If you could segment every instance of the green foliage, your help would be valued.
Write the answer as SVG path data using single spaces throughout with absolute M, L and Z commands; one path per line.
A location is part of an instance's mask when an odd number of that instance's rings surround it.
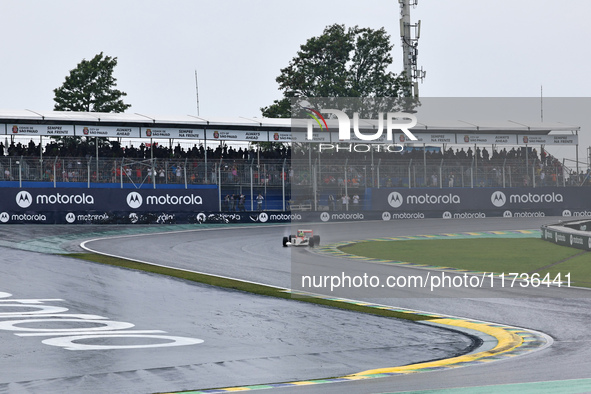
M 54 99 L 55 103 L 54 110 L 59 111 L 100 112 L 123 112 L 132 105 L 123 103 L 122 97 L 126 96 L 127 94 L 115 88 L 116 84 L 116 80 L 113 76 L 113 72 L 114 68 L 117 64 L 117 59 L 106 55 L 105 57 L 102 52 L 89 61 L 84 59 L 79 63 L 75 69 L 71 70 L 61 87 L 54 89 L 55 94 Z
M 289 99 L 296 97 L 300 98 L 319 97 L 395 97 L 410 96 L 410 83 L 403 73 L 399 75 L 387 70 L 393 60 L 391 53 L 393 46 L 384 28 L 377 30 L 355 27 L 346 29 L 344 25 L 335 24 L 325 28 L 323 34 L 318 37 L 313 37 L 300 47 L 300 50 L 276 79 L 284 96 L 282 100 L 275 100 L 273 104 L 260 109 L 265 117 L 291 117 Z

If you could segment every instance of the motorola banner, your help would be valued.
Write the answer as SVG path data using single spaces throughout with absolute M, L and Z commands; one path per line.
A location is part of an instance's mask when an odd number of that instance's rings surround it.
M 145 212 L 137 211 L 92 211 L 32 211 L 24 213 L 6 210 L 0 212 L 0 225 L 19 224 L 140 224 L 206 224 L 257 223 L 263 224 L 280 223 L 288 223 L 299 216 L 286 212 L 233 212 L 199 211 L 194 212 L 180 211 L 170 211 L 166 212 L 160 211 Z
M 542 187 L 538 188 L 446 188 L 395 189 L 391 188 L 381 189 L 371 189 L 372 210 L 384 210 L 405 212 L 410 211 L 440 211 L 444 212 L 465 211 L 491 213 L 498 217 L 498 211 L 511 213 L 515 211 L 535 211 L 546 212 L 550 210 L 559 214 L 564 210 L 583 211 L 588 207 L 588 202 L 591 198 L 591 188 L 569 187 Z
M 579 231 L 558 225 L 550 225 L 548 226 L 542 226 L 541 231 L 541 239 L 560 245 L 591 251 L 591 232 Z
M 10 211 L 16 214 L 27 214 L 31 212 L 103 211 L 169 212 L 217 211 L 219 206 L 218 193 L 216 188 L 190 189 L 144 189 L 140 190 L 120 189 L 92 189 L 70 188 L 0 188 L 0 211 Z

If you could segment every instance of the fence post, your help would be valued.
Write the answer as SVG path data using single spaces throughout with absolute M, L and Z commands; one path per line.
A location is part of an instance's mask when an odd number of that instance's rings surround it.
M 284 211 L 286 210 L 285 191 L 285 179 L 286 175 L 285 170 L 285 163 L 286 159 L 284 159 L 282 167 L 281 177 L 282 181 L 282 210 Z M 252 172 L 251 174 L 251 186 L 252 184 Z
M 378 161 L 377 170 L 376 168 L 377 174 L 377 187 L 379 190 L 380 186 L 380 173 L 381 157 Z
M 344 174 L 345 176 L 344 183 L 345 193 L 346 211 L 349 211 L 349 205 L 348 186 L 347 171 L 348 157 L 345 162 Z
M 56 163 L 58 159 L 57 155 L 56 157 L 53 164 L 53 171 L 54 177 L 53 175 L 54 183 L 54 188 L 56 188 L 57 177 L 56 168 Z
M 19 167 L 19 188 L 22 188 L 22 163 L 23 157 L 22 155 L 20 159 L 17 163 Z
M 251 211 L 254 211 L 254 204 L 253 185 L 253 163 L 251 160 L 250 167 L 250 193 Z
M 187 178 L 187 172 L 186 170 L 187 166 L 187 162 L 188 158 L 185 159 L 184 169 L 183 167 L 184 173 L 184 177 L 185 189 L 189 188 L 188 187 Z
M 221 205 L 222 203 L 221 197 L 222 199 L 222 195 L 221 186 L 222 185 L 221 178 L 221 163 L 219 166 L 217 162 L 216 165 L 218 172 L 218 199 L 219 211 L 223 210 Z

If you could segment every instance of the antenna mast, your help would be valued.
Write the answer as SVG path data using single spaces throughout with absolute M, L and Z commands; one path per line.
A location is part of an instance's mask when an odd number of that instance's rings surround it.
M 197 116 L 201 115 L 200 114 L 199 105 L 199 99 L 198 82 L 197 72 L 195 69 L 195 75 L 196 93 L 196 98 Z
M 420 30 L 421 24 L 420 20 L 415 24 L 411 24 L 410 12 L 410 8 L 418 6 L 418 0 L 398 0 L 401 8 L 400 27 L 400 32 L 403 50 L 403 59 L 404 71 L 411 84 L 411 96 L 415 98 L 419 98 L 419 89 L 418 80 L 422 82 L 425 77 L 426 73 L 422 68 L 419 70 L 417 65 L 418 49 L 417 49 L 420 36 Z

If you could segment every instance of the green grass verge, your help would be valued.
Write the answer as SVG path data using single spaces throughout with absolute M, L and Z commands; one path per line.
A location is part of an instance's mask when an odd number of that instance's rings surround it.
M 540 270 L 540 274 L 543 278 L 548 272 L 551 278 L 555 278 L 559 273 L 561 276 L 563 281 L 566 281 L 565 274 L 570 273 L 571 286 L 591 287 L 591 252 L 587 252 L 569 260 L 545 270 Z
M 70 257 L 97 263 L 163 275 L 227 289 L 237 290 L 264 296 L 269 296 L 316 304 L 331 307 L 382 316 L 398 318 L 415 321 L 433 319 L 433 317 L 417 314 L 400 312 L 376 308 L 344 302 L 297 295 L 282 291 L 278 288 L 231 279 L 217 277 L 217 276 L 164 267 L 160 267 L 144 263 L 91 253 L 76 253 L 63 255 L 66 257 Z
M 361 242 L 338 248 L 345 253 L 379 259 L 400 261 L 485 272 L 507 273 L 511 272 L 526 273 L 538 272 L 542 274 L 550 272 L 553 278 L 558 272 L 564 274 L 571 272 L 572 285 L 591 287 L 591 253 L 587 252 L 578 256 L 581 250 L 553 244 L 536 238 L 476 238 L 470 239 L 387 241 L 373 241 Z M 551 267 L 543 269 L 552 264 L 557 264 Z

